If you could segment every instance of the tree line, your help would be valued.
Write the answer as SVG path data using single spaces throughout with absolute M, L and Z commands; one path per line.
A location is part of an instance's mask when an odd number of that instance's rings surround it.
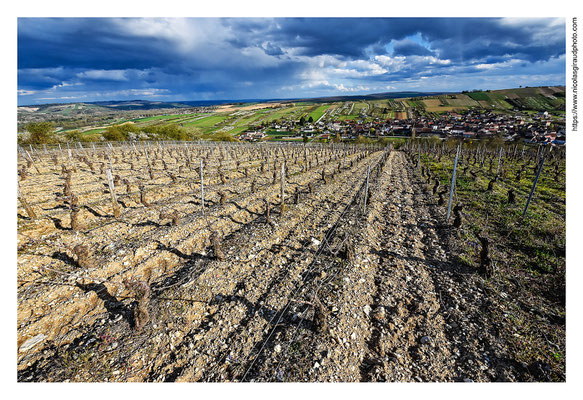
M 32 122 L 25 125 L 25 134 L 19 134 L 18 141 L 19 144 L 45 144 L 63 142 L 95 142 L 103 140 L 110 141 L 147 140 L 178 140 L 182 141 L 199 139 L 198 131 L 188 130 L 175 124 L 157 125 L 152 125 L 140 127 L 130 123 L 108 126 L 102 133 L 87 133 L 76 130 L 72 130 L 64 132 L 56 132 L 53 122 Z

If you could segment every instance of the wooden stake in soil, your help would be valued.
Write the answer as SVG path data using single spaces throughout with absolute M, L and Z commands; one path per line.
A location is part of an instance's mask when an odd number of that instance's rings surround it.
M 71 211 L 70 215 L 71 219 L 71 229 L 74 231 L 79 230 L 81 226 L 80 227 L 79 218 L 79 214 L 80 210 L 78 204 L 78 200 L 77 196 L 72 195 L 70 201 L 70 205 Z
M 285 208 L 285 167 L 284 163 L 281 164 L 280 181 L 280 194 L 281 198 L 280 207 L 280 214 L 283 215 Z
M 367 166 L 367 173 L 365 187 L 364 199 L 363 210 L 363 214 L 367 213 L 366 212 L 366 208 L 368 196 L 369 182 L 370 170 L 370 166 L 371 165 Z
M 489 239 L 485 237 L 477 236 L 481 243 L 480 260 L 480 273 L 488 277 L 493 275 L 493 270 L 492 261 L 489 255 Z
M 265 205 L 265 209 L 266 223 L 270 224 L 270 204 L 267 198 L 264 198 L 263 200 Z
M 71 184 L 72 176 L 72 171 L 70 170 L 66 170 L 65 175 L 65 179 L 63 191 L 63 195 L 69 199 L 72 195 L 72 187 L 71 189 L 72 183 Z
M 38 168 L 31 155 L 26 151 L 24 152 L 27 154 L 31 165 L 34 166 L 34 167 L 38 174 L 40 174 L 40 172 Z
M 36 213 L 34 211 L 25 198 L 22 194 L 19 188 L 18 189 L 18 199 L 30 218 L 33 219 L 37 217 Z
M 545 153 L 543 153 L 542 157 L 537 174 L 533 183 L 533 185 L 528 198 L 523 214 L 523 218 L 525 216 L 532 198 L 539 178 L 542 171 L 545 159 Z
M 204 191 L 203 172 L 203 162 L 204 161 L 200 160 L 200 175 L 201 195 L 201 203 L 202 215 L 204 218 Z
M 119 218 L 120 214 L 119 203 L 118 205 L 113 179 L 112 172 L 110 169 L 106 169 L 106 174 L 110 191 L 113 210 L 114 216 L 115 218 Z
M 85 268 L 94 268 L 97 266 L 92 259 L 90 254 L 89 249 L 86 245 L 79 244 L 74 247 L 72 251 L 75 255 L 77 259 L 77 263 L 80 267 Z
M 317 333 L 325 334 L 328 330 L 327 318 L 329 313 L 325 306 L 322 303 L 316 294 L 313 299 L 314 313 L 313 323 L 314 329 Z
M 456 172 L 459 155 L 461 145 L 458 145 L 458 146 L 454 163 L 454 165 L 450 187 L 450 192 L 448 204 L 448 209 L 446 219 L 446 221 L 448 221 L 450 216 L 451 210 L 452 200 L 454 191 L 455 183 Z
M 224 205 L 227 197 L 225 193 L 221 191 L 218 192 L 219 198 L 219 203 L 220 205 Z
M 453 227 L 456 228 L 460 228 L 462 223 L 462 213 L 463 205 L 460 203 L 456 204 L 456 205 L 453 210 L 455 215 L 455 218 L 453 223 Z
M 446 190 L 444 190 L 439 192 L 438 193 L 438 197 L 439 195 L 438 201 L 438 205 L 442 206 L 445 202 L 444 195 L 447 193 Z
M 496 177 L 497 177 L 499 172 L 501 160 L 503 149 L 501 145 L 499 152 L 498 160 L 497 164 Z
M 508 203 L 510 204 L 514 204 L 515 202 L 515 195 L 513 189 L 509 189 L 508 192 Z
M 493 180 L 490 180 L 488 184 L 487 191 L 492 191 L 494 186 L 495 180 L 496 179 L 491 179 Z
M 159 215 L 159 219 L 161 220 L 170 219 L 171 221 L 171 226 L 177 226 L 179 223 L 179 215 L 177 210 L 174 210 L 170 212 L 162 211 L 160 211 Z
M 147 282 L 139 280 L 133 280 L 129 281 L 125 279 L 123 281 L 124 286 L 129 290 L 133 292 L 137 303 L 134 309 L 134 327 L 136 331 L 140 331 L 150 319 L 149 314 L 150 293 L 151 294 L 150 288 Z
M 214 255 L 217 260 L 222 261 L 226 258 L 222 249 L 220 236 L 219 235 L 217 231 L 213 231 L 210 238 L 211 244 L 213 248 Z

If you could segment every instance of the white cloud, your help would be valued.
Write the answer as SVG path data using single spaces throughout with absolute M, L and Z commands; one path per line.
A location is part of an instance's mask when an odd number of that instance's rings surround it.
M 167 89 L 149 88 L 142 89 L 129 89 L 113 91 L 101 92 L 97 92 L 92 95 L 102 97 L 128 96 L 150 96 L 154 97 L 163 96 L 171 92 Z
M 31 90 L 27 90 L 19 89 L 18 91 L 17 89 L 18 95 L 24 96 L 28 95 L 32 95 L 38 93 L 38 91 Z
M 129 79 L 126 75 L 127 70 L 122 70 L 118 69 L 114 70 L 105 70 L 102 69 L 98 70 L 89 70 L 81 72 L 76 74 L 77 77 L 82 79 L 103 80 L 122 81 L 126 81 Z
M 406 57 L 402 56 L 391 57 L 383 55 L 378 55 L 374 57 L 374 60 L 387 69 L 388 72 L 396 72 L 402 69 L 406 66 Z

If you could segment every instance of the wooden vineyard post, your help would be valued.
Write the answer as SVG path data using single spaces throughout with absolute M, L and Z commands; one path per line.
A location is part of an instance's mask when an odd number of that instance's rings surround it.
M 280 180 L 281 200 L 281 207 L 280 214 L 283 215 L 285 208 L 284 195 L 285 197 L 285 166 L 283 162 L 282 161 L 281 167 Z
M 201 158 L 200 163 L 200 177 L 201 193 L 201 197 L 202 213 L 203 218 L 204 216 L 204 192 L 203 173 L 203 162 Z
M 543 153 L 539 168 L 532 187 L 523 212 L 523 217 L 525 216 L 532 198 L 539 178 L 543 168 L 545 158 L 545 154 Z
M 27 153 L 29 152 L 25 150 L 25 153 L 28 157 L 30 162 L 31 162 L 38 174 L 40 174 L 40 172 L 34 160 L 31 155 L 31 154 Z
M 105 148 L 107 149 L 107 156 L 110 167 L 111 172 L 113 175 L 113 167 L 110 155 L 109 148 L 110 147 Z
M 72 164 L 72 154 L 68 141 L 67 144 L 68 156 L 70 164 Z
M 22 205 L 30 218 L 33 219 L 37 217 L 36 214 L 32 208 L 28 203 L 22 194 L 19 187 L 18 187 L 17 191 L 19 200 Z
M 450 216 L 451 210 L 452 200 L 454 191 L 456 172 L 459 154 L 461 145 L 458 145 L 455 158 L 454 165 L 450 187 L 450 193 L 449 197 L 447 214 L 446 218 L 446 222 L 448 221 Z
M 496 174 L 495 176 L 497 177 L 498 175 L 500 166 L 501 158 L 503 150 L 502 146 L 501 145 L 499 152 L 497 167 Z
M 369 177 L 370 177 L 370 166 L 371 165 L 367 166 L 367 174 L 365 186 L 364 199 L 363 210 L 363 214 L 366 214 L 366 206 L 368 198 Z
M 148 152 L 150 151 L 146 149 L 144 149 L 148 166 L 149 174 L 151 179 L 154 179 L 152 168 L 150 161 Z
M 110 191 L 113 210 L 114 216 L 115 218 L 119 218 L 120 214 L 119 203 L 118 205 L 116 194 L 115 195 L 115 190 L 113 178 L 111 169 L 107 168 L 109 169 L 106 169 L 106 174 Z

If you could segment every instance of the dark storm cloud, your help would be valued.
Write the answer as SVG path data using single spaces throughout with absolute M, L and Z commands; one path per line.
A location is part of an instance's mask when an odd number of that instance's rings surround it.
M 280 47 L 271 43 L 267 43 L 263 48 L 265 52 L 267 55 L 276 56 L 284 54 L 284 53 Z
M 522 24 L 505 24 L 502 19 L 458 18 L 396 18 L 392 19 L 370 18 L 301 18 L 280 20 L 277 24 L 261 24 L 243 20 L 231 20 L 231 26 L 236 30 L 241 28 L 242 35 L 236 39 L 240 47 L 266 37 L 284 47 L 297 47 L 301 54 L 310 56 L 333 54 L 351 58 L 363 56 L 367 47 L 382 49 L 382 45 L 394 40 L 399 41 L 418 33 L 426 40 L 432 44 L 432 48 L 440 52 L 446 57 L 456 61 L 494 54 L 514 54 L 518 48 L 529 57 L 529 61 L 544 59 L 564 53 L 564 37 L 565 29 L 564 25 L 550 28 L 546 19 L 532 19 Z M 555 35 L 533 44 L 533 32 L 544 31 L 553 31 Z M 411 53 L 413 46 L 402 43 L 403 52 L 409 51 L 408 55 L 421 53 Z M 423 46 L 418 46 L 415 50 L 420 51 Z
M 274 38 L 284 45 L 282 46 L 299 47 L 304 55 L 312 56 L 326 54 L 334 54 L 351 58 L 356 58 L 362 56 L 366 47 L 390 42 L 391 39 L 400 39 L 416 33 L 416 25 L 405 19 L 347 18 L 335 18 L 331 19 L 315 18 L 305 19 L 287 19 L 281 22 L 281 29 L 272 32 Z
M 433 52 L 427 48 L 419 44 L 407 39 L 397 42 L 394 46 L 394 50 L 393 54 L 397 56 L 426 55 L 433 55 Z
M 131 35 L 121 30 L 118 21 L 105 18 L 89 18 L 85 19 L 71 18 L 42 19 L 37 18 L 20 18 L 18 22 L 18 68 L 46 68 L 62 66 L 76 68 L 118 69 L 123 68 L 146 68 L 156 66 L 165 66 L 170 60 L 170 56 L 174 53 L 171 41 L 155 37 L 144 38 Z
M 47 95 L 89 98 L 102 95 L 99 90 L 117 90 L 122 94 L 148 90 L 166 98 L 191 98 L 219 96 L 230 98 L 276 97 L 279 90 L 294 96 L 315 94 L 314 88 L 351 91 L 349 85 L 374 89 L 388 82 L 407 82 L 425 77 L 457 74 L 458 86 L 463 89 L 473 73 L 484 76 L 505 71 L 509 76 L 526 71 L 536 75 L 537 68 L 555 76 L 564 75 L 565 33 L 564 20 L 543 19 L 447 18 L 299 18 L 254 19 L 250 18 L 223 19 L 43 18 L 19 18 L 18 23 L 18 86 L 21 93 L 20 102 L 33 101 Z

